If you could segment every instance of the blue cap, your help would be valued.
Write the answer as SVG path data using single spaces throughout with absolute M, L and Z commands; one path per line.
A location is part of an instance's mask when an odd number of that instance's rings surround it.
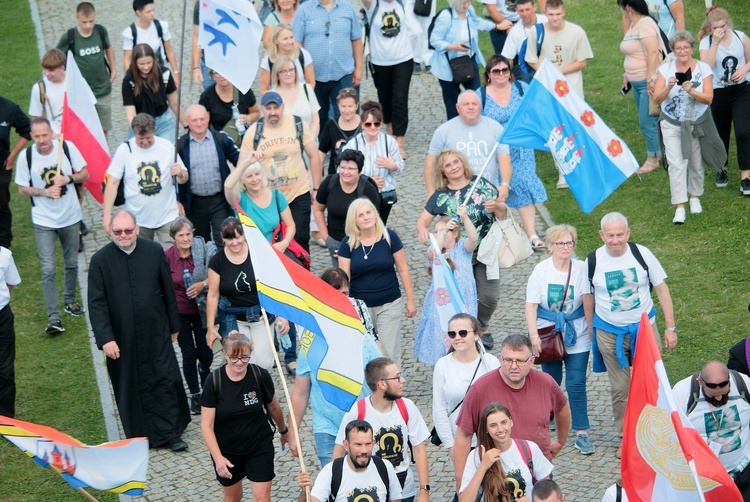
M 272 103 L 279 105 L 283 105 L 283 100 L 281 96 L 277 92 L 273 91 L 269 91 L 262 96 L 261 102 L 261 106 L 267 106 Z

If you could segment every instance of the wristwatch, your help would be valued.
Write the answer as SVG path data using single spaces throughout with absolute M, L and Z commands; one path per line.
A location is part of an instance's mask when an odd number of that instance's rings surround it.
M 671 327 L 666 327 L 665 329 L 669 331 L 675 332 L 676 334 L 677 330 L 677 327 L 675 326 Z
M 428 484 L 424 484 L 426 485 L 420 485 L 419 488 L 428 492 L 430 491 L 430 485 Z

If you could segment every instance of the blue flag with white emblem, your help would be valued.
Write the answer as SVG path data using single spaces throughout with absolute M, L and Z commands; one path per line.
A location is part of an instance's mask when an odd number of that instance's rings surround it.
M 206 66 L 221 74 L 244 94 L 249 90 L 256 75 L 259 65 L 258 50 L 264 29 L 250 0 L 201 0 L 199 11 L 200 22 L 199 27 L 199 47 L 203 49 Z
M 571 88 L 563 75 L 553 63 L 545 60 L 536 73 L 520 105 L 506 126 L 498 142 L 505 144 L 521 146 L 550 152 L 555 163 L 565 178 L 574 196 L 584 213 L 588 214 L 639 168 L 638 163 L 623 140 L 616 135 L 587 103 Z

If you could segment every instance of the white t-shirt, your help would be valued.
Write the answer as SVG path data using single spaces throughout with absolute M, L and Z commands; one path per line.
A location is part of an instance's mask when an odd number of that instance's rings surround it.
M 701 103 L 696 100 L 685 92 L 681 85 L 675 84 L 670 91 L 667 97 L 660 105 L 663 113 L 673 119 L 679 121 L 694 120 L 702 116 L 708 108 L 708 104 Z M 695 71 L 693 71 L 691 80 L 693 88 L 698 92 L 703 92 L 704 88 L 704 78 L 713 76 L 711 67 L 701 61 L 696 61 Z M 676 71 L 675 61 L 673 60 L 660 65 L 658 71 L 664 79 L 667 84 L 670 78 L 675 75 Z
M 463 400 L 468 390 L 469 383 L 477 380 L 483 375 L 491 371 L 496 371 L 500 366 L 499 358 L 489 353 L 482 354 L 482 364 L 477 360 L 467 363 L 457 362 L 452 352 L 439 359 L 434 368 L 433 381 L 433 403 L 432 414 L 436 430 L 443 442 L 443 447 L 447 449 L 453 447 L 457 429 L 456 420 L 461 410 L 460 405 L 454 412 L 450 413 L 458 403 Z M 475 436 L 472 440 L 473 446 L 476 442 Z M 477 369 L 476 375 L 472 381 L 475 369 Z
M 370 4 L 370 8 L 366 10 L 367 20 L 371 18 L 377 5 L 378 9 L 372 21 L 370 40 L 370 59 L 373 64 L 381 66 L 392 66 L 412 59 L 413 55 L 407 27 L 407 16 L 405 8 L 409 8 L 409 1 L 404 1 L 404 6 L 400 5 L 403 0 L 375 0 Z M 413 1 L 411 1 L 411 10 L 413 11 Z
M 10 298 L 10 292 L 8 286 L 14 286 L 20 284 L 21 279 L 13 259 L 11 251 L 4 247 L 0 247 L 0 309 L 4 308 L 9 304 Z
M 617 496 L 617 486 L 618 485 L 614 484 L 607 488 L 601 502 L 627 502 L 628 502 L 627 495 L 623 487 L 621 489 L 621 499 L 618 501 Z
M 603 246 L 596 250 L 596 269 L 593 280 L 595 307 L 595 312 L 603 321 L 616 326 L 623 326 L 639 322 L 641 314 L 650 312 L 654 304 L 651 295 L 648 279 L 656 288 L 668 277 L 660 263 L 648 248 L 638 245 L 640 251 L 646 264 L 649 268 L 648 275 L 637 261 L 628 247 L 625 255 L 615 258 L 611 257 Z
M 719 449 L 718 457 L 728 472 L 740 464 L 745 457 L 750 457 L 750 405 L 739 394 L 733 375 L 730 372 L 730 382 L 729 401 L 723 407 L 715 408 L 705 401 L 702 386 L 700 386 L 700 397 L 697 401 L 694 409 L 688 417 L 690 421 L 700 435 L 711 447 L 714 442 Z M 673 389 L 673 394 L 678 405 L 685 411 L 690 397 L 692 375 L 677 383 Z M 750 379 L 746 375 L 740 374 L 748 388 L 750 388 Z
M 301 65 L 299 58 L 293 60 L 295 65 L 299 81 L 301 82 L 304 81 L 304 70 Z M 299 51 L 300 51 L 304 54 L 304 58 L 305 68 L 313 64 L 311 54 L 305 49 L 301 47 L 298 47 Z M 266 54 L 261 60 L 260 64 L 260 68 L 265 70 L 270 73 L 271 69 L 268 56 Z
M 168 62 L 165 50 L 162 46 L 162 42 L 158 35 L 155 23 L 153 21 L 150 26 L 145 30 L 139 27 L 137 23 L 135 23 L 137 35 L 137 44 L 149 44 L 152 48 L 158 59 L 160 51 L 162 60 L 166 63 Z M 129 24 L 122 33 L 123 45 L 123 50 L 128 50 L 132 51 L 134 46 L 132 32 Z M 167 21 L 159 20 L 160 24 L 162 28 L 163 40 L 168 42 L 172 38 Z
M 712 88 L 722 88 L 728 85 L 737 85 L 730 80 L 736 69 L 744 67 L 746 63 L 745 52 L 743 41 L 745 36 L 744 32 L 737 30 L 732 30 L 731 44 L 726 48 L 722 44 L 718 44 L 714 65 L 712 69 L 713 73 Z M 705 36 L 700 42 L 699 48 L 702 52 L 710 50 L 710 45 L 709 36 Z M 745 76 L 745 81 L 750 81 L 750 71 Z
M 379 474 L 375 462 L 371 460 L 365 471 L 357 472 L 351 469 L 346 458 L 343 463 L 341 483 L 335 501 L 340 502 L 346 502 L 352 500 L 377 500 L 381 502 L 387 502 L 386 497 L 387 490 Z M 323 502 L 327 501 L 331 493 L 332 471 L 333 462 L 326 464 L 317 477 L 311 491 L 311 496 Z M 402 496 L 402 491 L 394 469 L 390 462 L 384 461 L 388 473 L 389 485 L 389 500 L 400 500 Z
M 57 229 L 66 227 L 74 224 L 82 219 L 82 214 L 76 191 L 73 184 L 68 184 L 63 187 L 60 199 L 51 199 L 42 196 L 33 198 L 34 204 L 31 208 L 32 221 L 36 225 Z M 35 146 L 30 146 L 32 153 L 32 168 L 30 173 L 25 150 L 18 155 L 15 182 L 18 186 L 41 188 L 52 186 L 50 179 L 57 169 L 57 164 L 59 141 L 52 141 L 52 151 L 47 155 L 42 155 Z M 60 173 L 64 176 L 70 175 L 74 172 L 78 172 L 86 166 L 86 162 L 75 145 L 67 141 L 73 167 L 64 153 L 61 157 Z
M 501 453 L 501 463 L 507 477 L 507 482 L 513 485 L 513 491 L 516 499 L 523 496 L 530 497 L 533 488 L 532 476 L 520 447 L 515 443 L 506 451 Z M 552 473 L 554 467 L 541 451 L 536 443 L 532 441 L 527 441 L 529 448 L 534 471 L 534 478 L 538 481 L 547 477 Z M 481 462 L 479 455 L 479 447 L 470 452 L 464 469 L 460 493 L 464 491 L 476 473 Z
M 403 398 L 408 413 L 409 423 L 405 423 L 395 402 L 388 413 L 381 413 L 373 408 L 369 398 L 364 398 L 366 405 L 365 420 L 370 423 L 373 428 L 375 444 L 373 454 L 391 462 L 397 473 L 408 472 L 402 493 L 403 498 L 415 496 L 416 490 L 413 473 L 410 467 L 410 455 L 407 442 L 411 442 L 412 446 L 416 446 L 429 439 L 430 433 L 422 416 L 415 404 L 407 398 Z M 358 406 L 356 403 L 343 417 L 335 442 L 339 445 L 343 445 L 346 425 L 358 417 Z
M 61 124 L 64 100 L 64 95 L 66 91 L 66 81 L 59 83 L 50 82 L 45 76 L 42 79 L 45 86 L 45 93 L 47 97 L 46 113 L 43 112 L 40 96 L 40 91 L 38 82 L 32 86 L 28 114 L 32 117 L 46 117 L 50 122 L 54 133 L 59 134 L 61 130 Z
M 107 170 L 107 174 L 124 182 L 125 208 L 133 213 L 139 226 L 151 229 L 155 229 L 178 218 L 178 209 L 171 171 L 171 167 L 174 162 L 174 146 L 168 140 L 155 136 L 153 145 L 147 149 L 139 148 L 134 138 L 119 146 Z M 184 166 L 179 156 L 176 162 Z M 128 150 L 128 143 L 132 151 Z
M 528 38 L 528 34 L 532 27 L 540 23 L 542 24 L 547 22 L 547 17 L 542 14 L 536 14 L 537 19 L 536 22 L 529 27 L 525 27 L 522 22 L 518 22 L 513 26 L 509 32 L 501 54 L 508 59 L 512 61 L 518 53 L 523 42 Z
M 516 2 L 513 0 L 481 0 L 481 3 L 490 5 L 495 4 L 497 8 L 500 13 L 505 19 L 515 23 L 521 18 L 517 15 L 515 6 Z
M 551 256 L 535 266 L 527 284 L 526 301 L 557 312 L 561 311 L 561 307 L 567 276 L 567 271 L 560 271 L 555 268 Z M 565 302 L 564 311 L 569 314 L 583 304 L 583 295 L 589 293 L 590 289 L 586 264 L 582 260 L 573 259 L 570 282 Z M 585 352 L 591 349 L 591 338 L 588 333 L 585 316 L 573 321 L 576 329 L 577 340 L 575 345 L 565 348 L 569 354 Z M 537 328 L 539 329 L 553 325 L 553 321 L 537 318 Z

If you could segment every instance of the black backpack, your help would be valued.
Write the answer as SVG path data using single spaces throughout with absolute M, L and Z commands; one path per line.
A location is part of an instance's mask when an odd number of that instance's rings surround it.
M 28 147 L 26 150 L 26 158 L 30 176 L 29 177 L 29 187 L 33 186 L 32 181 L 31 173 L 32 157 L 32 147 Z M 70 152 L 67 141 L 63 141 L 63 152 L 70 164 L 72 169 L 72 162 Z M 33 197 L 30 197 L 31 205 L 33 206 L 35 205 Z
M 72 28 L 67 31 L 67 36 L 68 48 L 75 56 L 75 28 Z M 94 24 L 95 30 L 99 35 L 102 44 L 105 50 L 109 48 L 109 45 L 105 45 L 106 33 L 105 29 L 102 25 Z M 105 65 L 109 73 L 111 74 L 111 70 L 108 59 L 105 56 Z M 135 40 L 135 34 L 134 36 L 134 42 Z
M 700 401 L 705 401 L 705 398 L 700 398 L 700 371 L 691 376 L 691 387 L 690 396 L 686 408 L 686 415 L 689 415 L 695 408 Z M 740 373 L 735 370 L 730 369 L 729 371 L 735 382 L 739 396 L 732 399 L 743 399 L 748 403 L 750 403 L 750 394 L 748 393 L 748 389 Z
M 157 19 L 153 19 L 153 22 L 156 28 L 158 36 L 161 42 L 161 46 L 160 50 L 156 52 L 157 61 L 160 65 L 164 66 L 164 57 L 166 58 L 165 47 L 165 41 L 163 37 L 163 30 L 160 21 Z M 133 49 L 137 44 L 137 29 L 135 23 L 131 23 L 130 28 L 133 40 Z M 163 58 L 162 53 L 165 53 Z
M 327 502 L 334 502 L 338 493 L 341 484 L 343 471 L 343 463 L 347 457 L 343 456 L 338 458 L 333 461 L 332 469 L 331 492 Z M 371 459 L 377 469 L 379 475 L 386 488 L 386 501 L 390 501 L 390 486 L 388 473 L 385 461 L 376 455 L 372 455 Z
M 650 281 L 649 269 L 640 251 L 635 243 L 628 241 L 627 243 L 633 255 L 636 260 L 646 272 L 649 279 L 649 284 L 650 290 L 653 290 L 653 286 Z M 593 278 L 595 274 L 596 264 L 596 250 L 588 253 L 588 276 L 592 293 L 594 289 L 593 282 Z
M 434 28 L 437 19 L 443 11 L 450 10 L 450 7 L 446 7 L 437 12 L 431 21 L 427 31 L 428 41 L 428 48 L 434 50 L 436 49 L 431 43 L 430 38 Z M 448 12 L 451 17 L 451 24 L 452 22 L 452 12 Z

